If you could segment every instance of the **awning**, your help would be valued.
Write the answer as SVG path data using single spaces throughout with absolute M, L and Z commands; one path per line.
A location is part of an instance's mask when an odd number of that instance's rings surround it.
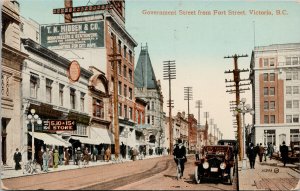
M 77 140 L 81 142 L 81 143 L 95 145 L 101 144 L 100 143 L 98 140 L 92 139 L 85 137 L 71 136 L 71 139 Z
M 100 143 L 109 144 L 113 144 L 114 142 L 114 136 L 109 130 L 101 128 L 97 128 L 93 127 L 91 129 L 91 138 L 98 141 Z
M 42 133 L 38 132 L 34 132 L 33 136 L 38 139 L 44 141 L 44 144 L 48 145 L 52 145 L 68 147 L 72 145 L 58 136 L 56 136 L 53 134 Z M 29 133 L 32 137 L 32 132 L 30 132 Z

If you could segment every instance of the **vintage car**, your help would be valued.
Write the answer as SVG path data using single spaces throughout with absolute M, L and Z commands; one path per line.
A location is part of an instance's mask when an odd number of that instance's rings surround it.
M 218 179 L 226 182 L 232 184 L 233 180 L 235 161 L 233 146 L 227 145 L 213 145 L 211 146 L 204 146 L 201 152 L 201 155 L 200 160 L 195 161 L 195 180 L 197 184 L 201 183 L 203 179 L 207 178 L 210 179 Z

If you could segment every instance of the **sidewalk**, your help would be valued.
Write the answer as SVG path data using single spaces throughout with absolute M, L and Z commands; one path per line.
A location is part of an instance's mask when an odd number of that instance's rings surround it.
M 247 158 L 247 169 L 242 171 L 242 161 L 238 161 L 239 190 L 299 190 L 299 180 L 300 176 L 299 172 L 292 169 L 293 168 L 298 168 L 299 171 L 299 166 L 292 164 L 288 164 L 284 168 L 281 161 L 276 160 L 267 158 L 267 161 L 260 163 L 257 156 L 255 164 L 255 169 L 250 169 L 250 164 Z
M 5 179 L 17 177 L 28 176 L 38 175 L 39 174 L 45 173 L 47 172 L 43 172 L 39 171 L 39 173 L 29 174 L 25 173 L 24 175 L 23 173 L 23 169 L 19 170 L 9 169 L 11 170 L 5 170 L 1 172 L 1 179 Z M 85 168 L 82 166 L 74 165 L 73 160 L 72 162 L 71 160 L 69 165 L 59 165 L 57 169 L 54 170 L 54 168 L 49 168 L 47 173 L 55 172 L 74 169 Z M 109 162 L 99 161 L 99 160 L 96 162 L 90 161 L 88 166 L 87 164 L 86 168 L 87 168 L 95 166 L 105 165 L 109 164 L 116 163 L 115 161 L 111 160 Z M 152 156 L 147 156 L 143 159 L 142 160 L 159 157 L 163 157 L 168 155 L 150 155 Z M 125 162 L 129 162 L 133 160 L 128 159 L 124 159 L 121 161 Z M 139 160 L 141 159 L 136 159 Z

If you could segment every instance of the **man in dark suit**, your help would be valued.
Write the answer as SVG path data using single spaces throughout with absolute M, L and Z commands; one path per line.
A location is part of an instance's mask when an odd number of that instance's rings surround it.
M 280 151 L 282 159 L 283 164 L 284 164 L 285 167 L 288 159 L 288 148 L 285 144 L 285 141 L 283 141 L 281 148 L 280 146 Z
M 252 168 L 254 169 L 256 154 L 256 148 L 255 148 L 253 143 L 251 143 L 247 150 L 247 154 L 250 162 L 250 166 L 251 170 Z
M 18 148 L 17 148 L 15 153 L 14 156 L 15 166 L 15 170 L 17 170 L 21 169 L 21 167 L 20 163 L 22 159 L 22 157 L 21 153 L 20 153 Z

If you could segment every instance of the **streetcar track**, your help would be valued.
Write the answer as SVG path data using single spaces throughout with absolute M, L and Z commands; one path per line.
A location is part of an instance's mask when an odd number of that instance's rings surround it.
M 81 190 L 112 190 L 125 185 L 143 180 L 143 179 L 148 178 L 156 174 L 166 170 L 169 168 L 171 161 L 169 160 L 165 161 L 158 161 L 152 169 L 143 171 L 143 172 L 138 173 L 127 176 L 122 177 L 114 180 L 106 181 L 108 182 L 96 183 L 94 183 L 96 184 L 81 188 Z M 163 163 L 163 165 L 160 164 Z

